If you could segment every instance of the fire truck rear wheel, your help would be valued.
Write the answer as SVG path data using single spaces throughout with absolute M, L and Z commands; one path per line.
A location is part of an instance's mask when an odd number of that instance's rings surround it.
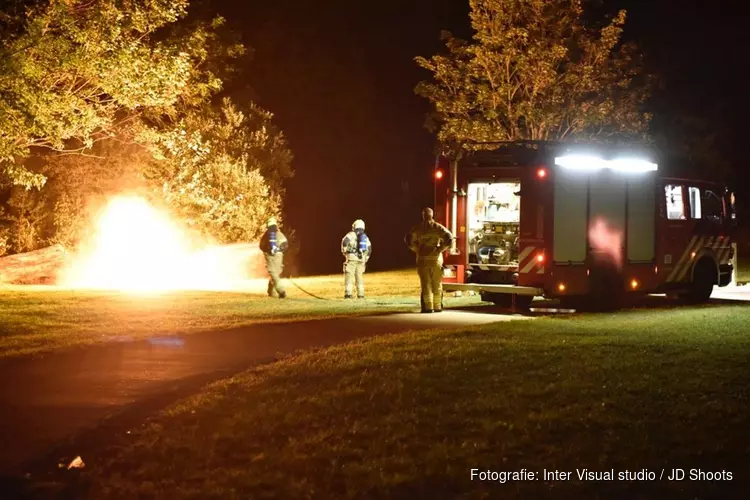
M 704 259 L 698 262 L 693 273 L 693 279 L 690 285 L 690 289 L 681 297 L 690 303 L 700 303 L 708 301 L 711 295 L 714 286 L 718 281 L 715 267 L 710 260 Z

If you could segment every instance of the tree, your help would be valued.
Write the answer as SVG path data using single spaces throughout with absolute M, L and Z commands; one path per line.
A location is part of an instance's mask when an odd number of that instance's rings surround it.
M 22 163 L 34 147 L 61 152 L 86 152 L 97 141 L 114 136 L 141 118 L 158 118 L 175 115 L 177 107 L 199 103 L 221 88 L 221 81 L 206 63 L 215 35 L 212 31 L 222 20 L 185 30 L 174 24 L 186 16 L 188 0 L 51 0 L 31 8 L 26 15 L 10 16 L 2 19 L 0 59 L 0 170 L 17 185 L 41 187 L 45 180 L 43 175 L 29 171 Z M 242 47 L 226 47 L 226 53 L 236 55 Z
M 108 198 L 123 192 L 145 195 L 149 192 L 140 172 L 152 158 L 148 151 L 139 145 L 123 143 L 115 139 L 108 139 L 97 142 L 93 147 L 90 155 L 77 155 L 47 156 L 39 171 L 48 180 L 42 190 L 30 190 L 30 194 L 34 194 L 45 201 L 46 212 L 51 219 L 50 232 L 44 236 L 52 243 L 60 243 L 69 249 L 85 238 L 92 216 L 106 203 Z
M 291 166 L 292 156 L 284 136 L 272 123 L 273 115 L 250 102 L 243 112 L 227 98 L 219 108 L 208 104 L 187 110 L 173 123 L 141 128 L 136 144 L 124 144 L 114 138 L 96 142 L 89 156 L 71 155 L 51 157 L 37 171 L 48 180 L 40 191 L 15 188 L 3 191 L 10 195 L 9 214 L 16 214 L 18 201 L 22 199 L 44 209 L 42 218 L 34 219 L 35 232 L 23 231 L 35 239 L 35 247 L 47 242 L 73 246 L 86 236 L 89 219 L 111 196 L 125 192 L 142 196 L 159 206 L 165 206 L 191 228 L 220 242 L 251 241 L 259 237 L 269 216 L 280 217 L 283 181 L 292 175 Z M 10 240 L 23 228 L 17 221 L 0 217 L 0 228 L 4 227 Z M 9 243 L 9 251 L 19 251 L 19 245 Z
M 643 72 L 637 48 L 632 44 L 619 43 L 627 13 L 621 11 L 607 24 L 597 30 L 584 26 L 582 0 L 470 0 L 473 41 L 467 42 L 444 33 L 448 54 L 415 58 L 418 65 L 432 73 L 432 80 L 421 82 L 415 91 L 430 101 L 434 108 L 427 125 L 435 129 L 441 144 L 455 147 L 471 147 L 472 143 L 519 140 L 606 140 L 616 138 L 644 138 L 651 117 L 641 109 L 649 93 L 648 77 Z
M 33 165 L 28 166 L 30 172 L 44 177 L 46 181 L 42 189 L 27 189 L 7 183 L 0 187 L 0 234 L 5 233 L 8 241 L 6 250 L 14 253 L 36 248 L 51 243 L 60 243 L 67 247 L 72 247 L 84 237 L 91 217 L 106 202 L 108 197 L 125 191 L 147 193 L 146 187 L 138 173 L 144 163 L 152 161 L 152 157 L 143 147 L 126 144 L 110 139 L 97 142 L 93 147 L 90 155 L 72 155 L 32 157 Z M 27 243 L 19 245 L 22 240 Z
M 44 225 L 46 220 L 43 201 L 38 196 L 23 189 L 13 188 L 5 207 L 0 207 L 0 254 L 9 251 L 15 253 L 26 252 L 37 248 L 42 240 L 41 236 L 44 230 Z
M 233 74 L 233 62 L 247 52 L 234 34 L 223 28 L 221 17 L 207 23 L 187 17 L 188 0 L 52 0 L 43 3 L 19 0 L 0 16 L 0 175 L 0 202 L 6 205 L 5 218 L 0 220 L 0 242 L 7 241 L 6 249 L 16 251 L 49 242 L 72 245 L 85 236 L 87 217 L 110 196 L 125 190 L 145 196 L 181 215 L 190 226 L 223 242 L 256 239 L 268 215 L 280 215 L 284 180 L 292 176 L 292 156 L 285 137 L 273 124 L 273 115 L 249 101 L 241 109 L 226 98 L 219 107 L 213 104 L 226 79 Z M 17 214 L 31 220 L 26 206 L 34 207 L 33 231 L 24 229 Z
M 144 167 L 143 176 L 155 195 L 163 200 L 191 226 L 223 242 L 256 240 L 262 233 L 266 219 L 272 215 L 279 216 L 281 206 L 282 180 L 291 176 L 291 156 L 284 135 L 271 124 L 272 114 L 251 103 L 242 111 L 228 99 L 224 99 L 218 111 L 208 106 L 191 110 L 168 130 L 161 128 L 144 131 L 138 141 L 149 144 L 155 159 Z

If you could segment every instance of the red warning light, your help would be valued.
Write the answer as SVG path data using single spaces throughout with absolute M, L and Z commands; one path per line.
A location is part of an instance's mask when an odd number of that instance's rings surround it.
M 439 180 L 440 179 L 442 179 L 443 175 L 443 171 L 441 170 L 436 170 L 435 174 L 435 178 Z
M 537 172 L 537 177 L 541 179 L 545 178 L 547 176 L 547 172 L 545 168 L 539 168 Z

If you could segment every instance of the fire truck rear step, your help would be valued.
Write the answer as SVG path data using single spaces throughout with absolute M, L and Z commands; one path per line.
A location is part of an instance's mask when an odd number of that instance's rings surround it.
M 514 294 L 528 296 L 540 296 L 544 295 L 544 291 L 540 288 L 502 284 L 489 284 L 467 283 L 443 283 L 443 290 L 448 292 L 463 291 L 486 292 L 495 293 Z

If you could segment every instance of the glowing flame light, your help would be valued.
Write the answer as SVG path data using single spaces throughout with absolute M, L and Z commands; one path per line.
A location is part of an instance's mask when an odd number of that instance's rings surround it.
M 243 245 L 239 248 L 200 245 L 165 214 L 157 210 L 140 197 L 122 196 L 112 200 L 97 220 L 93 239 L 77 254 L 69 267 L 63 272 L 60 284 L 67 287 L 138 292 L 160 292 L 176 290 L 236 290 L 247 276 L 250 260 L 261 258 L 256 245 Z
M 623 232 L 609 228 L 606 222 L 601 219 L 597 219 L 595 223 L 589 228 L 589 240 L 591 245 L 594 250 L 600 253 L 600 256 L 609 261 L 619 270 L 622 266 L 622 252 Z

